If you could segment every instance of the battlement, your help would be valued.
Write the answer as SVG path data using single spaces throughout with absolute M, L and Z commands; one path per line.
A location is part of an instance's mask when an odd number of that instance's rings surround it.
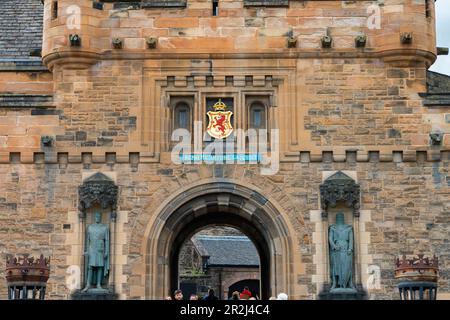
M 225 56 L 248 54 L 272 54 L 294 58 L 308 57 L 319 58 L 324 56 L 345 57 L 379 57 L 389 62 L 400 64 L 421 62 L 430 67 L 436 57 L 434 9 L 434 1 L 404 1 L 400 4 L 394 0 L 377 1 L 274 1 L 224 0 L 216 2 L 203 0 L 173 1 L 101 1 L 83 0 L 76 3 L 66 0 L 45 0 L 44 19 L 43 61 L 51 68 L 55 64 L 63 64 L 70 68 L 82 68 L 93 64 L 102 59 L 133 59 L 162 58 L 173 55 L 196 53 L 221 54 Z
M 71 151 L 67 152 L 0 152 L 0 164 L 54 164 L 67 165 L 68 163 L 99 164 L 103 164 L 128 163 L 133 166 L 142 163 L 169 163 L 171 156 L 169 152 L 158 153 L 150 152 L 108 152 L 100 151 L 84 152 Z M 363 162 L 392 162 L 396 163 L 407 162 L 446 162 L 450 161 L 450 150 L 422 151 L 357 151 L 350 149 L 348 150 L 287 152 L 280 154 L 280 162 L 285 163 L 336 162 L 346 162 L 350 163 Z

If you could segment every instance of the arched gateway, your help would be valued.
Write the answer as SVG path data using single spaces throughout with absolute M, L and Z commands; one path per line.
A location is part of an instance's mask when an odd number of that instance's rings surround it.
M 303 268 L 295 265 L 300 262 L 296 239 L 291 226 L 278 206 L 260 193 L 245 186 L 227 180 L 202 183 L 191 186 L 187 186 L 161 204 L 147 226 L 145 247 L 146 281 L 145 285 L 146 299 L 160 299 L 172 292 L 178 286 L 178 254 L 184 240 L 188 238 L 201 228 L 211 225 L 228 225 L 239 229 L 247 235 L 254 243 L 258 251 L 261 262 L 261 290 L 262 298 L 267 298 L 280 292 L 286 292 L 294 298 L 297 294 L 295 286 L 297 273 Z

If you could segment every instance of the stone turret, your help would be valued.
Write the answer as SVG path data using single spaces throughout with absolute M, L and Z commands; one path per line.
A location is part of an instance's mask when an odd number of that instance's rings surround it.
M 101 30 L 101 22 L 106 18 L 106 12 L 95 8 L 92 0 L 83 0 L 75 2 L 68 0 L 44 0 L 44 19 L 43 42 L 42 52 L 43 62 L 51 69 L 57 64 L 65 65 L 70 68 L 82 68 L 93 64 L 97 62 L 104 47 L 101 43 L 105 36 L 108 40 L 108 30 Z
M 424 62 L 427 68 L 433 64 L 436 58 L 437 53 L 436 44 L 435 15 L 434 0 L 408 0 L 404 1 L 390 0 L 383 1 L 378 1 L 381 15 L 380 28 L 369 29 L 369 36 L 373 38 L 373 44 L 377 52 L 385 57 L 385 61 L 392 62 L 402 63 L 407 65 L 411 62 Z M 372 23 L 369 16 L 368 24 Z
M 338 54 L 342 57 L 379 57 L 388 62 L 394 62 L 399 66 L 407 66 L 411 63 L 422 62 L 427 68 L 436 60 L 434 1 L 417 0 L 351 1 L 313 1 L 303 2 L 267 0 L 263 1 L 235 0 L 224 0 L 219 3 L 218 10 L 213 13 L 211 2 L 202 0 L 180 1 L 101 1 L 83 0 L 75 2 L 68 0 L 45 0 L 43 60 L 51 69 L 55 63 L 80 68 L 90 65 L 103 58 L 138 58 L 159 57 L 182 53 L 202 54 L 246 54 L 250 56 L 257 54 L 280 54 L 293 58 L 332 57 Z M 327 46 L 323 46 L 323 38 L 329 39 Z

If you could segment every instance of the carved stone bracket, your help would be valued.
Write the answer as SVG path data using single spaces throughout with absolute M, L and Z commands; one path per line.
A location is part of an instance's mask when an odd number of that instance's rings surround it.
M 346 206 L 353 209 L 353 213 L 355 217 L 359 217 L 360 201 L 360 186 L 351 178 L 342 172 L 340 171 L 327 178 L 324 183 L 320 185 L 320 189 L 322 212 L 322 217 L 325 218 L 328 216 L 328 208 L 335 207 L 338 201 L 344 201 Z
M 109 178 L 105 175 L 101 173 L 96 173 L 85 181 L 79 188 L 79 218 L 84 219 L 86 215 L 86 210 L 90 208 L 95 204 L 99 204 L 104 209 L 111 207 L 111 217 L 112 221 L 116 221 L 117 213 L 117 206 L 118 186 L 115 185 L 114 181 Z

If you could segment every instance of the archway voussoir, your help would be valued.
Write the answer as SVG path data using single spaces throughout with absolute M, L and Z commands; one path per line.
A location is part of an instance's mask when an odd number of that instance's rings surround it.
M 257 209 L 257 206 L 253 204 L 249 201 L 245 201 L 244 205 L 242 207 L 243 210 L 249 212 L 253 214 Z
M 252 199 L 258 203 L 259 205 L 264 206 L 268 201 L 268 199 L 261 194 L 256 192 L 253 192 L 251 195 L 251 199 Z
M 197 217 L 205 215 L 209 212 L 209 210 L 206 204 L 200 205 L 200 204 L 194 208 L 194 213 L 195 217 Z
M 230 195 L 228 194 L 222 193 L 224 194 L 219 194 L 217 198 L 219 206 L 228 206 L 230 202 Z
M 143 246 L 148 249 L 144 251 L 146 255 L 160 258 L 165 257 L 164 265 L 158 265 L 154 261 L 144 260 L 149 262 L 148 269 L 154 272 L 145 277 L 146 294 L 150 297 L 161 298 L 165 296 L 174 282 L 173 272 L 177 272 L 173 260 L 179 247 L 196 230 L 212 223 L 227 225 L 238 228 L 251 238 L 259 249 L 264 248 L 267 270 L 278 270 L 276 275 L 269 271 L 265 271 L 271 291 L 276 290 L 283 290 L 289 293 L 290 287 L 285 286 L 294 267 L 289 262 L 293 261 L 297 262 L 302 260 L 291 256 L 301 255 L 293 246 L 296 229 L 292 226 L 291 217 L 295 213 L 288 197 L 278 196 L 284 202 L 277 202 L 273 193 L 269 193 L 263 190 L 277 190 L 276 186 L 265 178 L 259 178 L 260 183 L 253 184 L 221 178 L 214 178 L 184 186 L 162 201 L 156 209 L 149 207 L 155 213 L 147 216 L 147 220 L 141 218 L 140 223 L 147 221 L 147 227 L 144 238 L 147 242 Z M 163 274 L 155 274 L 154 270 L 160 270 Z
M 229 204 L 239 208 L 243 206 L 245 200 L 237 195 L 236 194 L 232 194 L 231 196 L 230 194 Z

